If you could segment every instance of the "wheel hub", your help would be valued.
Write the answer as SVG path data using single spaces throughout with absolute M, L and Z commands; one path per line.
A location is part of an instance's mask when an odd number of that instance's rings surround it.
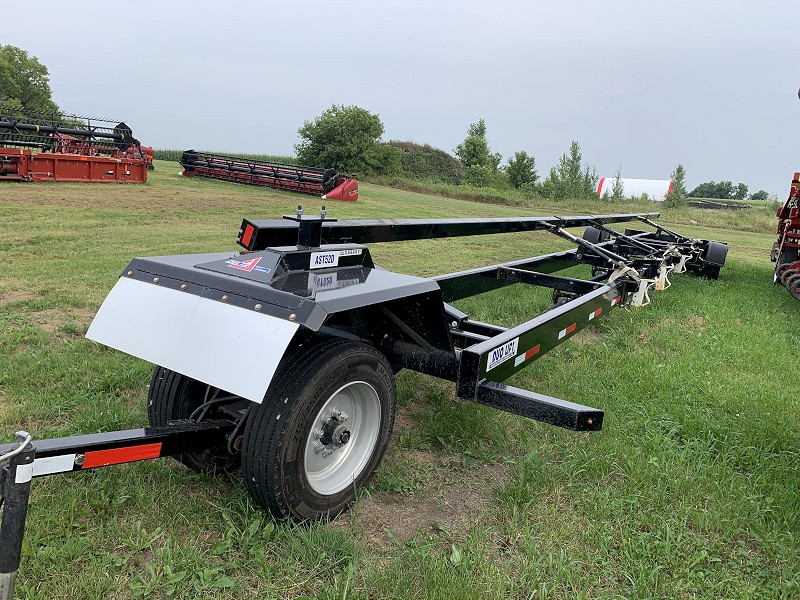
M 351 381 L 335 391 L 326 401 L 322 402 L 319 411 L 313 420 L 307 439 L 303 463 L 308 483 L 315 492 L 322 495 L 336 494 L 351 486 L 368 463 L 378 442 L 381 422 L 381 407 L 378 394 L 371 384 L 361 381 Z
M 334 445 L 338 447 L 346 444 L 351 439 L 351 433 L 345 424 L 340 421 L 338 417 L 333 417 L 326 423 L 322 427 L 323 434 L 320 438 L 320 442 L 324 445 Z

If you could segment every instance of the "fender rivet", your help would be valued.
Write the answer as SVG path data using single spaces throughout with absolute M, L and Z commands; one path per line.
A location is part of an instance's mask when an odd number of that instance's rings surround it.
M 221 299 L 222 302 L 226 302 L 228 301 L 228 297 L 227 295 L 223 295 Z
M 133 276 L 133 272 L 131 271 L 129 271 L 126 273 L 127 277 L 131 277 Z
M 185 283 L 180 286 L 180 289 L 185 291 L 188 287 Z
M 155 277 L 153 280 L 153 283 L 159 283 L 160 279 L 159 277 Z
M 294 321 L 297 319 L 297 315 L 293 313 L 291 315 L 290 313 L 289 317 L 288 317 L 290 321 Z
M 262 306 L 261 304 L 256 304 L 254 307 L 255 310 L 257 311 L 261 310 Z

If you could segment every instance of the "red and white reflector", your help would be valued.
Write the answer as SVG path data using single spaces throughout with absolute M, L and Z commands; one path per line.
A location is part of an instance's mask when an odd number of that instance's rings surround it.
M 594 318 L 599 316 L 602 312 L 602 307 L 601 307 L 589 314 L 588 319 L 589 320 L 593 320 Z
M 574 332 L 576 328 L 577 323 L 573 323 L 564 329 L 559 332 L 558 338 L 559 340 L 564 338 L 568 335 Z
M 618 304 L 621 300 L 621 296 L 618 296 L 611 301 L 611 306 L 614 306 Z
M 541 348 L 540 344 L 538 344 L 527 351 L 523 354 L 518 355 L 515 359 L 514 363 L 516 367 L 520 365 L 534 356 L 539 353 Z

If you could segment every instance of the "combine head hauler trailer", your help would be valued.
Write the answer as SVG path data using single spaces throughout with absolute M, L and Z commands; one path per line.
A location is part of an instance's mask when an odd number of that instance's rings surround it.
M 352 177 L 340 174 L 333 169 L 324 169 L 258 160 L 188 150 L 183 153 L 180 161 L 185 176 L 196 176 L 244 184 L 277 189 L 312 195 L 330 200 L 353 201 L 358 200 L 358 182 Z
M 125 123 L 100 119 L 67 115 L 59 119 L 45 118 L 40 115 L 22 117 L 14 116 L 12 112 L 0 110 L 0 181 L 145 182 L 147 178 L 147 171 L 152 169 L 153 152 L 151 148 L 143 147 Z
M 791 184 L 789 196 L 785 203 L 777 211 L 778 224 L 777 229 L 778 238 L 774 244 L 770 259 L 776 263 L 773 276 L 773 282 L 783 284 L 795 299 L 800 300 L 800 173 L 795 173 Z
M 602 425 L 604 411 L 508 385 L 504 381 L 618 306 L 646 306 L 653 291 L 669 288 L 669 277 L 688 270 L 715 280 L 726 259 L 727 244 L 686 237 L 650 221 L 657 213 L 529 218 L 337 221 L 325 215 L 309 216 L 298 212 L 281 220 L 243 221 L 237 241 L 246 251 L 133 259 L 97 313 L 86 337 L 156 364 L 149 388 L 149 428 L 36 441 L 21 431 L 18 442 L 0 447 L 5 504 L 0 535 L 0 600 L 9 599 L 19 561 L 31 478 L 172 455 L 193 469 L 221 471 L 241 469 L 243 481 L 255 500 L 277 517 L 302 520 L 332 517 L 346 509 L 376 469 L 390 437 L 395 413 L 395 372 L 405 368 L 452 381 L 460 398 L 575 431 L 598 431 Z M 544 230 L 577 244 L 575 249 L 427 278 L 391 272 L 374 265 L 367 243 L 454 237 Z M 512 329 L 474 320 L 448 303 L 515 283 L 552 289 L 552 308 Z M 553 274 L 578 264 L 591 265 L 592 277 L 581 279 Z M 615 232 L 608 225 L 634 220 L 655 230 Z M 581 239 L 565 229 L 585 226 Z

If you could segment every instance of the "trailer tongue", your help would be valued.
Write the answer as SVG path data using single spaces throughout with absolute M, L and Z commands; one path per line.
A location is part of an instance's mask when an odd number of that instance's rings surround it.
M 125 269 L 91 325 L 87 337 L 157 364 L 148 390 L 150 428 L 33 442 L 23 431 L 17 444 L 0 446 L 5 503 L 0 540 L 0 600 L 10 597 L 19 560 L 31 478 L 171 455 L 197 470 L 242 470 L 243 480 L 254 499 L 276 516 L 304 520 L 334 516 L 347 508 L 374 472 L 389 441 L 395 413 L 394 373 L 405 368 L 452 381 L 460 398 L 575 431 L 596 431 L 602 428 L 603 411 L 505 384 L 506 380 L 617 306 L 646 306 L 652 292 L 668 288 L 671 275 L 691 271 L 715 280 L 726 260 L 727 244 L 685 237 L 653 222 L 654 213 L 504 219 L 466 219 L 339 221 L 326 216 L 304 216 L 298 206 L 297 214 L 275 221 L 243 221 L 237 240 L 247 251 L 134 259 Z M 376 266 L 365 243 L 543 230 L 576 243 L 573 249 L 425 279 L 391 272 Z M 477 321 L 448 303 L 516 283 L 552 289 L 553 307 L 512 329 Z M 579 264 L 591 265 L 592 275 L 587 280 L 553 274 Z M 634 221 L 656 229 L 616 231 L 608 225 Z M 580 239 L 565 229 L 586 227 Z

